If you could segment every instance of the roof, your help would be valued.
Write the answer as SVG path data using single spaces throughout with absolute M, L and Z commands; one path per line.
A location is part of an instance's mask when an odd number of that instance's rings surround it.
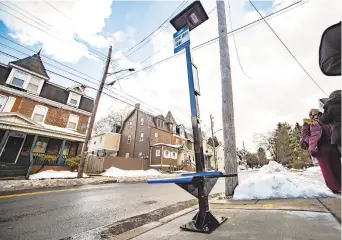
M 169 110 L 165 118 L 166 122 L 169 123 L 176 124 L 176 122 L 171 112 Z
M 181 145 L 175 145 L 162 143 L 158 143 L 153 145 L 154 146 L 165 146 L 173 148 L 180 148 L 183 146 Z
M 40 50 L 39 52 L 31 56 L 11 62 L 9 63 L 18 66 L 33 72 L 45 77 L 45 78 L 49 79 L 49 77 L 44 66 L 40 56 Z

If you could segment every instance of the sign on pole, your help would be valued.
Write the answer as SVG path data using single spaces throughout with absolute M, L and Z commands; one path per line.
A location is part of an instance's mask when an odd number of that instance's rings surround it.
M 174 52 L 175 55 L 177 53 L 186 47 L 190 45 L 189 27 L 187 26 L 185 26 L 177 32 L 173 34 Z
M 194 90 L 197 95 L 200 95 L 200 87 L 199 83 L 198 70 L 196 65 L 192 62 L 192 66 L 193 78 L 194 86 Z

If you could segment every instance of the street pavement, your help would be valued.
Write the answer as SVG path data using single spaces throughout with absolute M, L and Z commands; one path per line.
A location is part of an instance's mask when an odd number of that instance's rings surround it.
M 77 187 L 64 191 L 52 191 L 48 189 L 46 193 L 30 194 L 7 198 L 0 197 L 0 239 L 4 240 L 9 239 L 61 239 L 121 220 L 127 218 L 145 213 L 183 201 L 193 199 L 193 197 L 182 189 L 173 184 L 153 185 L 149 185 L 145 183 L 131 184 L 117 184 L 119 183 L 90 186 Z M 211 193 L 224 192 L 224 179 L 220 179 Z M 240 172 L 239 177 L 241 181 L 256 173 L 254 172 Z

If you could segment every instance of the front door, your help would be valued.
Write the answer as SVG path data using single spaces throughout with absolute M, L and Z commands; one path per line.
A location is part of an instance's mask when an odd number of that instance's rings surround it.
M 0 161 L 1 162 L 15 163 L 16 161 L 25 139 L 26 138 L 14 136 L 9 136 L 7 141 L 3 149 L 1 154 Z

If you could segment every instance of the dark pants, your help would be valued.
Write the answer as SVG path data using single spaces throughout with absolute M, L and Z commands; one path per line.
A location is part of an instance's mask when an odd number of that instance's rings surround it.
M 316 158 L 319 164 L 325 181 L 328 188 L 332 190 L 333 191 L 341 191 L 341 156 L 338 148 L 337 145 L 325 144 L 323 144 L 318 147 L 318 152 Z

